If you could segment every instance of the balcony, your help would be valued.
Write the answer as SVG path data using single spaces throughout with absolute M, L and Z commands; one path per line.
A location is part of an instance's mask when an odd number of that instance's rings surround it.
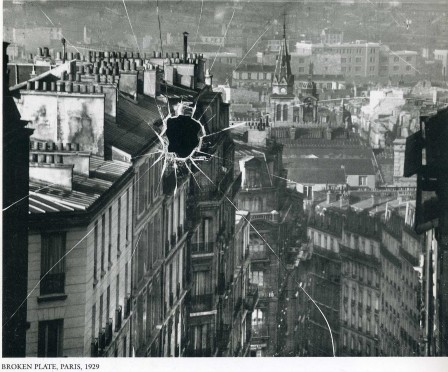
M 213 298 L 214 298 L 213 294 L 206 294 L 198 295 L 192 294 L 191 301 L 191 312 L 202 312 L 209 311 L 213 310 Z
M 200 243 L 193 243 L 191 244 L 192 250 L 192 254 L 208 253 L 212 253 L 214 250 L 214 242 L 202 242 Z
M 254 250 L 249 248 L 249 256 L 251 261 L 265 261 L 269 259 L 268 257 L 267 250 L 265 249 L 254 251 Z
M 65 273 L 58 273 L 54 274 L 47 274 L 41 278 L 40 287 L 40 295 L 60 294 L 64 294 L 65 282 Z
M 258 301 L 258 285 L 256 284 L 250 284 L 247 291 L 246 296 L 245 303 L 245 307 L 248 311 L 252 312 L 254 309 Z
M 268 330 L 268 328 L 266 324 L 253 324 L 252 327 L 252 334 L 253 338 L 262 337 L 269 337 Z
M 120 330 L 122 322 L 122 308 L 120 305 L 115 311 L 115 332 L 117 332 Z
M 268 221 L 274 223 L 278 223 L 279 221 L 279 213 L 266 212 L 264 213 L 251 213 L 251 221 L 258 220 L 263 220 Z

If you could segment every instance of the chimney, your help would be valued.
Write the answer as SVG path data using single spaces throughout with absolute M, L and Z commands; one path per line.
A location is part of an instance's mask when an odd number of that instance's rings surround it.
M 183 62 L 186 63 L 187 57 L 188 38 L 189 33 L 187 32 L 185 32 L 183 33 L 184 39 L 183 57 Z
M 145 70 L 144 72 L 144 76 L 143 93 L 151 97 L 156 97 L 157 95 L 160 91 L 160 78 L 159 78 L 157 66 L 154 66 L 150 65 L 149 69 Z
M 62 59 L 63 63 L 65 63 L 66 53 L 66 42 L 65 38 L 62 38 L 61 40 L 63 47 L 62 55 Z
M 208 68 L 206 71 L 205 80 L 205 84 L 208 86 L 212 86 L 212 81 L 213 75 L 210 74 L 210 70 Z

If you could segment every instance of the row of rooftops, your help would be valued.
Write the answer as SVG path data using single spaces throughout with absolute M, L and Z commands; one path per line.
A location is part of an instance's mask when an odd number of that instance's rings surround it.
M 116 116 L 104 115 L 104 131 L 105 157 L 84 151 L 80 143 L 64 143 L 42 138 L 37 139 L 31 138 L 29 163 L 30 167 L 30 179 L 29 214 L 86 211 L 119 181 L 132 166 L 131 159 L 156 145 L 157 139 L 156 132 L 161 122 L 160 108 L 164 115 L 168 115 L 167 98 L 174 102 L 183 100 L 192 101 L 200 91 L 195 89 L 178 85 L 174 80 L 170 82 L 159 80 L 166 98 L 159 95 L 149 96 L 141 92 L 133 97 L 123 94 L 119 86 L 120 78 L 124 74 L 132 74 L 138 71 L 157 70 L 172 63 L 185 64 L 197 64 L 202 55 L 198 54 L 188 54 L 185 61 L 179 53 L 168 55 L 163 59 L 161 52 L 154 52 L 152 56 L 145 54 L 142 60 L 140 53 L 91 52 L 86 55 L 68 53 L 67 57 L 75 58 L 44 71 L 41 75 L 30 76 L 24 81 L 12 86 L 12 94 L 20 98 L 20 94 L 32 94 L 37 91 L 41 97 L 51 92 L 63 95 L 81 93 L 107 95 L 104 84 L 112 86 L 116 99 Z M 130 155 L 127 159 L 115 156 L 114 151 L 120 151 Z M 17 71 L 16 65 L 9 64 L 9 69 Z M 202 91 L 202 96 L 207 99 L 207 92 Z
M 309 226 L 315 227 L 334 234 L 341 236 L 343 226 L 346 231 L 359 234 L 366 237 L 381 239 L 380 231 L 380 226 L 397 240 L 401 240 L 402 229 L 407 226 L 406 231 L 413 236 L 417 238 L 417 234 L 412 230 L 409 210 L 415 210 L 415 200 L 392 193 L 381 196 L 374 193 L 371 195 L 365 195 L 365 199 L 355 203 L 350 203 L 351 196 L 347 197 L 343 197 L 339 200 L 328 203 L 329 195 L 326 201 L 319 203 L 311 213 L 309 222 Z

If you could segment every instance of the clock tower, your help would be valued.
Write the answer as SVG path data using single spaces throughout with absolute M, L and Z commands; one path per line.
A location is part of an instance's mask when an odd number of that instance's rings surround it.
M 271 122 L 273 126 L 292 126 L 294 122 L 293 116 L 294 104 L 296 100 L 296 97 L 294 93 L 294 76 L 291 72 L 290 60 L 291 58 L 288 52 L 288 47 L 286 37 L 286 26 L 284 22 L 283 31 L 283 39 L 281 43 L 279 53 L 276 60 L 275 70 L 272 85 L 272 92 L 270 96 L 270 104 Z

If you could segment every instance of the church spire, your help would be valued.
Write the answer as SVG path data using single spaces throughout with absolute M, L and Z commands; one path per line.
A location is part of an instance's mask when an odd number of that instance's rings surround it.
M 286 35 L 286 11 L 284 14 L 283 34 L 283 38 L 281 42 L 280 47 L 279 53 L 277 57 L 274 75 L 273 86 L 273 93 L 284 94 L 293 94 L 294 77 L 291 72 L 290 60 L 290 56 L 288 50 Z

